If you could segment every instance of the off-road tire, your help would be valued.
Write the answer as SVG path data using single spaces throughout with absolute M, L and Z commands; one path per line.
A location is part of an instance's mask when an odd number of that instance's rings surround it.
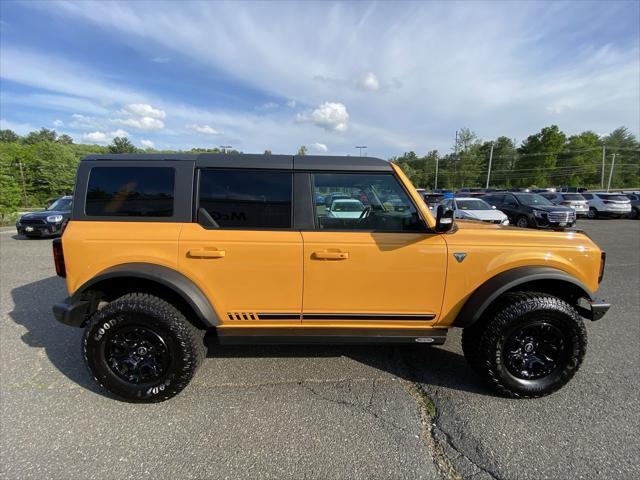
M 638 219 L 640 216 L 640 209 L 636 208 L 632 208 L 632 210 L 628 217 L 631 219 Z
M 515 226 L 522 228 L 529 228 L 530 226 L 530 221 L 526 216 L 522 215 L 516 218 Z
M 203 341 L 204 331 L 198 329 L 189 322 L 181 312 L 168 302 L 152 295 L 140 293 L 131 293 L 114 300 L 92 315 L 84 332 L 82 347 L 86 365 L 97 382 L 116 396 L 128 402 L 141 403 L 155 403 L 169 399 L 183 390 L 190 381 L 206 354 L 206 348 Z M 127 330 L 140 328 L 155 334 L 164 342 L 163 348 L 166 353 L 166 365 L 161 376 L 150 381 L 134 383 L 126 380 L 109 365 L 106 354 L 114 341 L 114 336 Z
M 587 217 L 590 219 L 594 219 L 598 218 L 598 214 L 597 210 L 593 207 L 590 207 L 588 212 Z
M 514 292 L 503 295 L 480 320 L 463 331 L 462 344 L 465 357 L 470 365 L 478 372 L 480 376 L 502 395 L 511 398 L 532 398 L 544 396 L 556 391 L 566 384 L 578 370 L 583 360 L 587 345 L 586 330 L 582 319 L 574 308 L 562 299 L 543 293 Z M 507 366 L 506 353 L 506 344 L 514 334 L 524 328 L 534 326 L 542 321 L 561 332 L 564 349 L 559 363 L 548 375 L 532 380 L 524 379 L 513 374 Z

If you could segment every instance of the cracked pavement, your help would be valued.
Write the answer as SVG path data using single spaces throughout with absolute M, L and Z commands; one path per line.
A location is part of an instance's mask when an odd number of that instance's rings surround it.
M 1 265 L 0 312 L 0 391 L 1 449 L 0 478 L 280 478 L 303 479 L 413 478 L 439 479 L 445 476 L 471 479 L 638 478 L 640 421 L 638 395 L 640 283 L 640 223 L 622 220 L 579 222 L 609 254 L 602 292 L 614 305 L 603 321 L 588 324 L 589 348 L 583 369 L 566 388 L 548 398 L 520 401 L 497 398 L 473 375 L 460 353 L 459 332 L 453 332 L 444 347 L 286 346 L 230 346 L 213 348 L 193 382 L 176 398 L 157 405 L 133 405 L 114 400 L 94 384 L 83 364 L 80 351 L 81 331 L 56 323 L 50 312 L 51 304 L 66 296 L 64 281 L 55 277 L 49 240 L 23 240 L 8 231 L 0 232 Z M 433 399 L 437 413 L 433 429 L 427 412 Z

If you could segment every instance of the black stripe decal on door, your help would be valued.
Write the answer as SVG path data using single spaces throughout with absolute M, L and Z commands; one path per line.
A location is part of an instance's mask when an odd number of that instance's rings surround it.
M 435 314 L 355 314 L 333 313 L 325 313 L 321 314 L 303 314 L 303 320 L 382 320 L 421 320 L 419 321 L 431 320 L 435 318 Z

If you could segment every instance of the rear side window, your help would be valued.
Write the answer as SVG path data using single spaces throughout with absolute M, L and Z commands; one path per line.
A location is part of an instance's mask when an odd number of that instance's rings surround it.
M 222 228 L 251 229 L 287 229 L 292 227 L 292 173 L 280 171 L 204 169 L 200 171 L 199 196 L 199 210 L 204 209 L 208 215 L 213 221 L 213 225 Z
M 168 167 L 93 167 L 90 172 L 86 198 L 85 209 L 86 215 L 91 216 L 153 217 L 171 217 L 173 213 L 175 177 L 175 169 Z
M 582 195 L 585 199 L 590 200 L 594 199 L 592 194 L 583 193 Z

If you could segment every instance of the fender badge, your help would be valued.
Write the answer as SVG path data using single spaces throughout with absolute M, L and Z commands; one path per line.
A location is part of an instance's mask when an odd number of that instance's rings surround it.
M 459 263 L 460 263 L 466 258 L 467 254 L 465 253 L 453 253 L 453 255 L 457 261 Z

